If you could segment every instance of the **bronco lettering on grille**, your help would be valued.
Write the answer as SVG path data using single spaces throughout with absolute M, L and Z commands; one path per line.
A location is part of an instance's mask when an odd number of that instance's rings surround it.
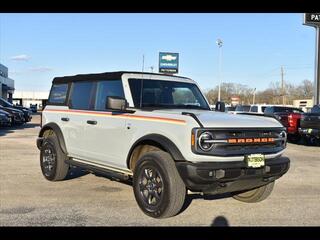
M 273 142 L 276 140 L 273 138 L 234 138 L 232 139 L 228 139 L 228 143 L 232 144 L 247 143 L 268 143 Z

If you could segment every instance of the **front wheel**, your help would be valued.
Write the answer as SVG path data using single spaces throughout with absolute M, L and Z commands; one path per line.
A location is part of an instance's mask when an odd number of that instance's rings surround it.
M 271 193 L 274 187 L 275 182 L 274 181 L 266 185 L 259 187 L 255 189 L 243 192 L 233 196 L 234 199 L 244 202 L 250 203 L 259 202 L 265 200 Z
M 133 182 L 133 188 L 136 201 L 143 212 L 149 216 L 156 218 L 167 218 L 176 215 L 181 209 L 184 203 L 186 192 L 186 187 L 179 174 L 172 158 L 168 153 L 161 151 L 147 152 L 139 159 L 134 169 Z

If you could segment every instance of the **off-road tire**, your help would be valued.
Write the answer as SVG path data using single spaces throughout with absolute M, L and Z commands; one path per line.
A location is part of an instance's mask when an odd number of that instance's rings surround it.
M 65 179 L 68 173 L 69 169 L 69 164 L 66 164 L 65 161 L 67 158 L 66 154 L 64 154 L 59 144 L 58 137 L 54 134 L 45 138 L 41 147 L 40 154 L 40 164 L 43 176 L 48 180 L 51 181 L 60 181 Z M 52 163 L 52 167 L 50 171 L 46 170 L 47 163 L 46 163 L 44 158 L 47 153 L 45 152 L 47 151 L 51 151 L 53 160 Z
M 171 217 L 179 213 L 184 203 L 186 195 L 186 187 L 177 170 L 173 159 L 167 152 L 161 151 L 151 151 L 153 152 L 148 152 L 142 155 L 135 166 L 133 176 L 133 189 L 136 201 L 141 209 L 145 214 L 154 218 L 166 218 Z M 152 176 L 157 176 L 154 181 L 155 181 L 154 188 L 157 189 L 158 180 L 163 182 L 159 186 L 163 186 L 161 191 L 160 200 L 155 200 L 157 205 L 148 204 L 146 195 L 149 196 L 148 190 L 142 184 L 148 180 L 146 172 L 151 169 Z M 153 180 L 149 178 L 151 186 Z M 151 189 L 151 193 L 155 194 Z M 158 190 L 152 190 L 157 192 Z
M 252 190 L 247 191 L 234 195 L 233 198 L 240 201 L 249 203 L 253 203 L 262 201 L 266 199 L 271 193 L 274 187 L 275 182 L 274 181 L 269 183 L 268 184 Z

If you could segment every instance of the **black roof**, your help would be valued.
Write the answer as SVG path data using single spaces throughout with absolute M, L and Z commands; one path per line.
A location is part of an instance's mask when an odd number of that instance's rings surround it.
M 121 76 L 126 73 L 141 74 L 147 74 L 159 76 L 170 76 L 183 78 L 187 79 L 186 77 L 170 75 L 168 74 L 155 73 L 145 72 L 125 71 L 118 71 L 114 72 L 95 73 L 89 74 L 80 74 L 71 76 L 55 77 L 52 82 L 55 84 L 72 82 L 75 81 L 81 81 L 100 80 L 116 80 L 121 79 Z

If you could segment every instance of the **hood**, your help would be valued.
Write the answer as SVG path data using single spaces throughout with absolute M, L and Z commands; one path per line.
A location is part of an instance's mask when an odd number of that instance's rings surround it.
M 8 111 L 15 113 L 22 113 L 23 115 L 23 112 L 21 110 L 13 108 L 8 107 L 4 107 L 3 110 Z
M 166 113 L 177 114 L 181 115 L 182 112 L 189 112 L 195 114 L 200 121 L 204 127 L 213 128 L 264 128 L 283 127 L 281 123 L 280 123 L 275 119 L 267 117 L 261 116 L 239 115 L 232 114 L 228 113 L 211 111 L 203 110 L 179 109 L 174 109 L 170 110 L 156 110 L 153 112 L 161 112 Z
M 4 114 L 4 115 L 8 116 L 12 115 L 10 113 L 0 109 L 0 114 Z

